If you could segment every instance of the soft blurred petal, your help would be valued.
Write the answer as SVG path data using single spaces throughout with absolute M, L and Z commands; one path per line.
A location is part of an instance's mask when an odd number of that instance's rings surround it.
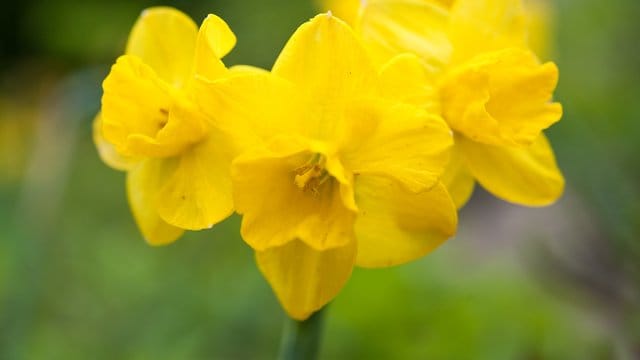
M 470 170 L 479 183 L 490 192 L 501 199 L 518 204 L 530 206 L 544 206 L 553 203 L 562 195 L 564 187 L 564 178 L 557 166 L 553 151 L 546 137 L 542 135 L 531 146 L 522 148 L 503 147 L 480 144 L 461 137 L 457 143 L 461 148 Z
M 93 121 L 93 139 L 100 157 L 102 161 L 106 163 L 109 166 L 117 170 L 124 171 L 130 170 L 139 160 L 131 157 L 120 155 L 116 150 L 114 145 L 105 140 L 102 134 L 102 125 L 101 114 L 98 114 Z
M 556 16 L 555 9 L 553 5 L 554 0 L 526 0 L 525 4 L 527 23 L 528 36 L 527 38 L 529 47 L 542 59 L 548 59 L 553 56 L 554 48 L 554 38 L 556 23 Z
M 297 133 L 304 122 L 300 121 L 299 115 L 303 114 L 303 109 L 299 107 L 293 86 L 287 81 L 258 68 L 244 66 L 239 68 L 235 67 L 230 72 L 233 76 L 215 81 L 210 81 L 200 78 L 195 84 L 195 92 L 196 100 L 200 107 L 214 122 L 216 126 L 229 134 L 239 152 L 250 147 L 268 142 L 274 135 L 279 134 Z
M 369 97 L 375 90 L 375 72 L 364 49 L 347 24 L 331 15 L 321 14 L 299 27 L 280 54 L 273 68 L 273 73 L 290 81 L 297 86 L 296 90 L 307 107 L 304 115 L 304 123 L 301 118 L 296 120 L 304 125 L 305 134 L 313 138 L 326 140 L 332 138 L 337 127 L 341 125 L 346 107 L 353 99 Z
M 399 53 L 408 52 L 414 53 L 420 57 L 426 66 L 434 70 L 441 69 L 448 63 L 452 49 L 447 36 L 448 12 L 446 8 L 434 1 L 406 0 L 397 0 L 393 1 L 367 1 L 363 7 L 359 20 L 355 26 L 356 31 L 377 63 L 382 65 Z
M 409 53 L 405 53 L 395 57 L 382 67 L 380 73 L 380 89 L 384 98 L 390 99 L 415 105 L 420 107 L 433 114 L 440 114 L 440 97 L 435 85 L 434 75 L 428 73 L 427 69 L 416 55 Z
M 355 241 L 351 241 L 344 246 L 319 252 L 300 241 L 293 241 L 283 246 L 256 253 L 256 259 L 259 268 L 270 284 L 283 307 L 290 316 L 297 320 L 303 320 L 324 306 L 336 296 L 350 277 L 355 259 L 356 247 Z
M 444 186 L 439 183 L 430 190 L 417 194 L 407 190 L 395 181 L 387 178 L 372 176 L 358 176 L 355 183 L 356 200 L 360 210 L 356 223 L 356 235 L 358 243 L 357 265 L 363 267 L 385 267 L 402 264 L 422 257 L 456 233 L 457 217 L 456 207 Z
M 233 75 L 244 74 L 263 74 L 269 73 L 269 71 L 265 69 L 259 67 L 248 65 L 234 65 L 229 68 L 229 69 Z
M 185 84 L 192 70 L 198 26 L 185 14 L 175 9 L 168 7 L 154 7 L 144 10 L 138 19 L 131 32 L 125 54 L 138 56 L 145 63 L 155 70 L 163 80 L 174 86 L 179 87 Z
M 172 92 L 167 84 L 159 78 L 155 71 L 135 56 L 126 55 L 120 57 L 112 67 L 110 72 L 103 82 L 102 113 L 103 134 L 106 140 L 115 145 L 119 152 L 128 155 L 132 155 L 127 147 L 130 134 L 138 134 L 153 138 L 167 123 L 169 109 L 172 103 Z
M 470 171 L 459 146 L 453 146 L 451 149 L 449 162 L 441 179 L 458 209 L 462 208 L 470 198 L 475 187 L 475 181 L 473 175 Z
M 522 48 L 526 47 L 526 19 L 524 9 L 522 5 L 522 0 L 455 0 L 451 10 L 451 17 L 449 25 L 449 34 L 454 49 L 453 62 L 457 63 L 468 59 L 479 54 L 511 47 L 517 47 Z
M 103 83 L 104 93 L 102 99 L 102 129 L 105 139 L 114 145 L 119 153 L 129 156 L 164 157 L 176 155 L 203 137 L 207 130 L 207 121 L 194 105 L 157 76 L 153 69 L 134 56 L 126 55 L 120 57 Z
M 360 5 L 362 0 L 316 0 L 320 8 L 324 11 L 331 11 L 333 15 L 334 15 L 352 25 L 356 22 Z
M 215 224 L 227 218 L 233 211 L 233 205 L 231 188 L 230 167 L 235 151 L 227 144 L 225 135 L 215 130 L 209 134 L 207 139 L 181 155 L 175 172 L 171 177 L 163 179 L 165 181 L 159 195 L 162 200 L 158 206 L 158 212 L 163 219 L 174 226 L 190 230 L 198 230 L 210 228 Z
M 447 8 L 451 8 L 451 7 L 455 1 L 456 0 L 424 0 L 427 1 L 434 1 L 441 4 L 443 6 Z
M 198 33 L 195 54 L 195 70 L 196 74 L 205 78 L 213 80 L 227 75 L 227 69 L 220 59 L 226 55 L 236 45 L 236 38 L 232 31 L 224 20 L 213 14 L 209 14 L 202 24 Z
M 476 141 L 488 144 L 512 146 L 527 145 L 535 141 L 543 130 L 560 120 L 562 113 L 561 104 L 551 102 L 552 96 L 558 81 L 558 70 L 555 64 L 551 63 L 540 64 L 534 54 L 529 51 L 512 48 L 475 57 L 463 66 L 459 67 L 447 76 L 442 89 L 442 104 L 444 117 L 453 129 Z
M 368 106 L 361 109 L 359 116 L 366 122 L 372 122 L 374 118 L 378 120 L 378 126 L 372 130 L 367 130 L 367 136 L 360 135 L 362 139 L 351 147 L 343 150 L 345 166 L 355 174 L 374 174 L 388 176 L 394 178 L 413 191 L 423 191 L 436 183 L 441 175 L 448 161 L 448 153 L 453 141 L 451 132 L 443 120 L 435 115 L 431 115 L 416 107 L 402 104 L 391 104 L 381 103 L 376 106 Z
M 171 176 L 175 171 L 175 161 L 171 159 L 167 160 L 163 159 L 153 159 L 141 162 L 127 173 L 127 192 L 130 206 L 135 220 L 145 240 L 152 245 L 162 245 L 170 243 L 176 240 L 183 234 L 183 230 L 168 224 L 160 218 L 157 211 L 157 207 L 163 200 L 159 198 L 160 190 L 163 184 L 163 180 Z
M 216 15 L 209 14 L 203 23 L 203 27 L 206 36 L 206 40 L 213 52 L 218 58 L 222 58 L 228 54 L 234 47 L 236 43 L 236 37 L 225 21 Z

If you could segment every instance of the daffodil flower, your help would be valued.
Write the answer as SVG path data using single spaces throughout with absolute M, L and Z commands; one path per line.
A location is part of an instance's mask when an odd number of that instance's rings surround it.
M 237 212 L 243 215 L 241 230 L 243 238 L 256 252 L 257 263 L 288 314 L 295 319 L 304 319 L 335 297 L 349 277 L 354 266 L 374 268 L 405 263 L 425 255 L 454 234 L 457 223 L 456 208 L 440 179 L 448 160 L 448 154 L 453 136 L 442 118 L 425 110 L 435 101 L 422 91 L 425 74 L 418 58 L 412 55 L 402 55 L 394 58 L 378 72 L 349 26 L 330 14 L 321 14 L 300 27 L 285 46 L 270 73 L 254 73 L 213 82 L 201 79 L 197 96 L 206 113 L 215 114 L 221 125 L 247 150 L 234 160 L 232 167 L 233 196 Z
M 410 51 L 419 56 L 430 75 L 429 81 L 440 95 L 440 112 L 455 133 L 455 143 L 449 167 L 443 179 L 459 207 L 463 206 L 470 196 L 476 181 L 496 196 L 511 202 L 531 206 L 547 205 L 558 199 L 564 189 L 564 179 L 556 164 L 553 151 L 543 132 L 562 117 L 562 106 L 551 101 L 558 78 L 558 70 L 554 63 L 541 63 L 527 45 L 527 15 L 520 0 L 457 0 L 450 5 L 434 0 L 369 0 L 361 3 L 354 27 L 370 53 L 380 64 L 399 53 Z
M 235 46 L 235 37 L 224 21 L 215 15 L 209 15 L 200 28 L 186 15 L 172 8 L 156 7 L 144 11 L 135 24 L 130 35 L 125 54 L 118 59 L 103 83 L 102 109 L 94 124 L 94 138 L 102 158 L 114 168 L 127 171 L 127 190 L 129 202 L 135 219 L 146 241 L 155 246 L 175 241 L 186 230 L 196 230 L 208 228 L 230 215 L 233 210 L 229 167 L 235 152 L 226 135 L 215 125 L 215 119 L 203 114 L 195 101 L 193 81 L 196 75 L 213 80 L 228 76 L 230 72 L 219 59 Z

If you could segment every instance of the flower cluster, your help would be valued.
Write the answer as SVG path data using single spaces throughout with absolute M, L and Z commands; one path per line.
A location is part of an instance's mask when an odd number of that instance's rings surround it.
M 242 216 L 241 235 L 255 251 L 257 263 L 290 317 L 304 319 L 333 299 L 348 280 L 354 266 L 373 268 L 397 265 L 422 257 L 456 233 L 458 209 L 467 201 L 476 181 L 495 195 L 511 202 L 532 206 L 548 204 L 559 197 L 564 183 L 543 130 L 561 118 L 561 105 L 550 102 L 558 77 L 554 63 L 542 64 L 527 46 L 524 13 L 519 0 L 373 0 L 342 2 L 336 13 L 320 14 L 298 28 L 287 43 L 270 71 L 244 65 L 227 68 L 221 60 L 233 47 L 237 39 L 222 18 L 209 14 L 200 27 L 176 9 L 161 7 L 144 10 L 132 30 L 125 54 L 117 60 L 103 84 L 102 110 L 95 121 L 94 136 L 101 158 L 110 166 L 127 172 L 127 193 L 134 217 L 146 241 L 154 246 L 174 242 L 186 230 L 208 229 L 236 212 Z

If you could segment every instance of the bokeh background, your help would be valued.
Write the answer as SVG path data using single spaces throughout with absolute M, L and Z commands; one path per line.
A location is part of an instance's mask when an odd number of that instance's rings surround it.
M 273 359 L 277 353 L 284 314 L 256 267 L 251 252 L 238 235 L 239 219 L 235 216 L 210 231 L 190 233 L 170 247 L 154 248 L 145 245 L 130 215 L 124 192 L 124 176 L 101 163 L 92 142 L 91 122 L 99 106 L 101 80 L 116 57 L 122 52 L 131 26 L 142 9 L 159 4 L 176 6 L 200 22 L 210 11 L 225 18 L 240 40 L 235 50 L 225 59 L 228 65 L 243 63 L 269 68 L 293 29 L 316 13 L 312 0 L 226 0 L 153 2 L 145 0 L 25 0 L 3 2 L 0 14 L 0 359 Z M 480 190 L 461 214 L 460 234 L 432 254 L 411 264 L 385 270 L 356 270 L 348 285 L 330 306 L 321 353 L 323 359 L 640 359 L 640 70 L 640 1 L 556 0 L 545 17 L 549 31 L 544 58 L 556 60 L 562 72 L 557 97 L 565 106 L 565 118 L 548 132 L 567 180 L 567 194 L 554 206 L 537 210 L 502 203 Z

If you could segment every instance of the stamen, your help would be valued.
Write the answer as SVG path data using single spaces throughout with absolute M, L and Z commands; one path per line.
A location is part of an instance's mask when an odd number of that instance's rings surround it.
M 295 177 L 294 181 L 297 186 L 302 189 L 305 189 L 309 183 L 321 176 L 324 171 L 322 167 L 317 164 L 309 167 L 304 171 L 302 173 L 298 173 Z
M 310 191 L 315 195 L 319 195 L 319 187 L 328 180 L 330 179 L 330 174 L 324 169 L 325 159 L 321 154 L 315 154 L 307 163 L 299 167 L 294 170 L 295 174 L 294 182 L 296 186 L 304 192 Z

